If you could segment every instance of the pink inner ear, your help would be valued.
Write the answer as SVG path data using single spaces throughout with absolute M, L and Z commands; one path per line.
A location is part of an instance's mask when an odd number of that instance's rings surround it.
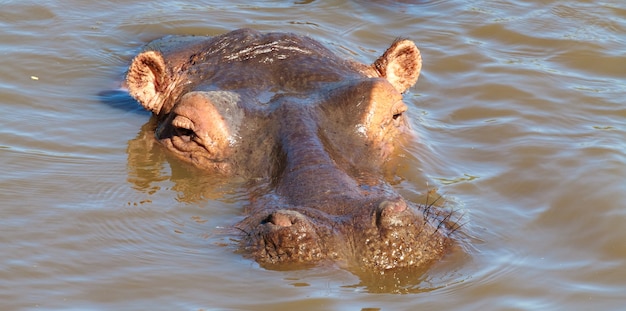
M 377 59 L 373 66 L 379 73 L 381 77 L 386 78 L 399 92 L 403 93 L 416 83 L 420 73 L 422 64 L 420 51 L 411 40 L 399 40 L 394 42 L 391 46 L 381 57 Z
M 147 51 L 136 56 L 131 65 L 128 72 L 126 82 L 130 95 L 134 97 L 145 109 L 151 111 L 156 114 L 158 114 L 163 104 L 161 96 L 165 82 L 165 63 L 160 53 L 153 51 Z

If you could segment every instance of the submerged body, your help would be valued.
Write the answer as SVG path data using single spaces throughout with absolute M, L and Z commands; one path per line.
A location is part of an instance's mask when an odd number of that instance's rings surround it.
M 368 270 L 383 270 L 407 267 L 422 267 L 442 257 L 452 243 L 448 215 L 407 202 L 383 180 L 381 165 L 391 153 L 398 137 L 408 131 L 402 94 L 416 82 L 421 68 L 421 55 L 412 41 L 398 40 L 371 65 L 341 59 L 313 39 L 286 33 L 260 33 L 246 28 L 215 37 L 168 37 L 151 42 L 133 61 L 127 74 L 127 85 L 131 95 L 159 119 L 155 138 L 174 154 L 211 174 L 243 177 L 263 184 L 252 195 L 247 217 L 235 226 L 242 231 L 242 249 L 265 267 L 307 264 L 328 260 L 344 262 L 351 266 Z

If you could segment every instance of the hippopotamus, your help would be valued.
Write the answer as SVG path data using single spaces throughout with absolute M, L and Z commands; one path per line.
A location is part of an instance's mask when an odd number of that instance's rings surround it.
M 245 209 L 245 218 L 233 225 L 239 232 L 240 251 L 266 268 L 303 267 L 326 262 L 334 262 L 365 270 L 382 271 L 399 268 L 422 268 L 442 258 L 453 244 L 454 223 L 443 209 L 413 203 L 406 200 L 385 180 L 382 168 L 393 152 L 402 136 L 411 133 L 402 96 L 418 79 L 422 64 L 420 52 L 412 40 L 396 39 L 387 50 L 370 65 L 340 57 L 314 39 L 290 33 L 263 33 L 249 29 L 240 29 L 217 36 L 168 36 L 149 43 L 132 61 L 126 74 L 126 84 L 129 94 L 156 117 L 155 139 L 170 153 L 210 175 L 242 178 L 252 183 L 249 204 Z

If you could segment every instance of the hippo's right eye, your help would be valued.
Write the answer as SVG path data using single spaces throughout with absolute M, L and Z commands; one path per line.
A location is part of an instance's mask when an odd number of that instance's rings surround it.
M 188 118 L 181 115 L 177 115 L 172 121 L 171 123 L 177 135 L 188 139 L 193 138 L 195 134 L 193 122 Z
M 185 137 L 193 137 L 194 133 L 195 135 L 194 131 L 191 130 L 186 128 L 176 127 L 175 128 L 176 133 L 178 136 Z

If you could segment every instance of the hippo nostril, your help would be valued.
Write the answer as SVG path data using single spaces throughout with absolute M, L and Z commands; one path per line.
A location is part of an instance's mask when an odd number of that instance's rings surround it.
M 395 200 L 386 200 L 380 203 L 378 207 L 377 215 L 376 219 L 376 223 L 379 228 L 393 226 L 403 224 L 400 215 L 404 213 L 408 208 L 407 203 L 402 199 L 397 199 Z
M 387 200 L 384 201 L 379 204 L 379 210 L 383 216 L 386 215 L 391 215 L 403 212 L 407 209 L 407 205 L 405 201 L 401 199 L 397 199 L 399 200 L 395 200 L 391 201 Z
M 292 225 L 293 223 L 289 215 L 283 214 L 285 213 L 279 213 L 275 212 L 268 216 L 267 221 L 275 225 L 283 227 L 288 227 Z

